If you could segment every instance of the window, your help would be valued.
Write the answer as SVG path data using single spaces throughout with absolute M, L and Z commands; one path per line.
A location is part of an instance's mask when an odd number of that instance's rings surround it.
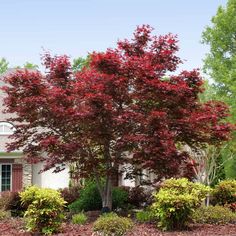
M 5 191 L 10 191 L 11 189 L 11 180 L 12 172 L 12 168 L 11 164 L 0 164 L 0 192 Z
M 13 134 L 14 130 L 14 129 L 13 125 L 7 122 L 0 122 L 0 135 L 9 135 Z

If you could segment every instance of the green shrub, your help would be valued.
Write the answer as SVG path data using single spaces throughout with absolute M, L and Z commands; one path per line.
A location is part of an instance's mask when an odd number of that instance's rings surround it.
M 27 188 L 24 192 L 20 193 L 21 201 L 22 199 L 23 204 L 27 204 L 28 206 L 27 210 L 24 215 L 26 218 L 27 225 L 26 226 L 28 231 L 41 233 L 46 234 L 51 234 L 60 230 L 61 223 L 64 218 L 63 209 L 65 206 L 65 202 L 58 191 L 51 189 L 45 189 L 33 186 Z
M 72 216 L 72 222 L 73 224 L 77 224 L 81 225 L 85 224 L 87 220 L 87 216 L 82 212 L 77 214 L 76 214 Z
M 0 221 L 6 219 L 10 217 L 10 212 L 2 210 L 0 210 Z
M 95 183 L 91 181 L 90 180 L 82 190 L 81 190 L 79 199 L 74 202 L 68 206 L 68 207 L 72 213 L 78 213 L 82 211 L 99 210 L 102 208 L 102 201 L 99 192 Z
M 210 191 L 210 188 L 203 185 L 199 183 L 194 183 L 189 181 L 185 178 L 180 179 L 169 179 L 164 182 L 159 191 L 159 192 L 154 195 L 155 201 L 152 206 L 153 214 L 157 217 L 159 222 L 158 225 L 160 227 L 164 230 L 180 229 L 185 228 L 187 224 L 191 217 L 192 212 L 201 204 L 205 197 Z
M 95 182 L 91 181 L 88 181 L 85 186 L 80 192 L 80 196 L 76 201 L 72 203 L 68 206 L 69 210 L 73 213 L 78 213 L 82 211 L 86 211 L 99 210 L 102 208 L 102 200 L 99 192 Z M 119 187 L 117 187 L 112 190 L 112 199 L 113 209 L 119 208 L 123 208 L 127 203 L 128 197 L 128 192 L 123 189 Z
M 222 206 L 211 206 L 207 207 L 201 207 L 196 210 L 193 214 L 192 218 L 195 223 L 210 224 L 220 224 L 235 223 L 236 221 L 236 214 L 231 211 L 229 209 Z
M 131 219 L 123 217 L 119 217 L 117 214 L 113 213 L 108 213 L 100 216 L 94 223 L 93 227 L 93 231 L 94 231 L 105 236 L 121 236 L 123 235 L 129 230 L 133 227 L 133 223 Z
M 234 203 L 236 203 L 236 180 L 225 180 L 216 185 L 214 190 L 213 193 L 213 200 L 215 204 L 222 205 Z
M 141 223 L 149 223 L 155 221 L 155 217 L 152 211 L 148 210 L 142 210 L 144 211 L 140 211 L 136 213 L 136 219 Z
M 112 191 L 112 205 L 113 209 L 122 208 L 124 208 L 128 201 L 128 194 L 129 196 L 128 192 L 123 189 L 119 187 L 115 187 Z

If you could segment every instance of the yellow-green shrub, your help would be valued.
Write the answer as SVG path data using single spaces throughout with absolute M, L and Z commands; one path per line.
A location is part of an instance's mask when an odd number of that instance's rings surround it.
M 28 206 L 27 210 L 24 215 L 26 218 L 28 231 L 41 233 L 46 234 L 51 234 L 60 230 L 61 223 L 64 218 L 63 209 L 65 205 L 65 202 L 58 191 L 51 189 L 45 189 L 33 186 L 27 188 L 24 192 L 20 193 L 21 200 L 23 204 L 27 204 Z
M 214 190 L 213 193 L 214 203 L 221 205 L 229 204 L 234 203 L 236 203 L 236 180 L 225 180 L 216 185 Z
M 133 223 L 131 219 L 124 217 L 119 217 L 117 214 L 113 213 L 102 214 L 94 223 L 93 228 L 93 230 L 96 232 L 105 236 L 121 236 L 125 235 L 125 233 L 133 227 Z
M 199 183 L 195 183 L 191 182 L 185 178 L 180 179 L 169 179 L 164 182 L 160 190 L 154 195 L 155 201 L 152 206 L 153 213 L 157 217 L 158 221 L 158 226 L 164 230 L 181 229 L 185 227 L 190 219 L 193 212 L 202 202 L 210 191 L 210 188 L 203 185 Z
M 193 212 L 192 218 L 195 223 L 208 224 L 220 224 L 235 223 L 236 221 L 236 214 L 234 213 L 229 209 L 225 207 L 221 206 L 214 206 L 204 207 L 206 206 L 198 208 L 194 213 Z

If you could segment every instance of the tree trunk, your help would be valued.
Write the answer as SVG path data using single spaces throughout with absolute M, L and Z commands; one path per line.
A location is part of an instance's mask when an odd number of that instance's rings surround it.
M 95 179 L 100 195 L 102 199 L 102 212 L 110 212 L 112 209 L 112 176 L 108 175 L 106 177 L 106 181 L 104 186 L 103 187 L 100 181 L 100 180 L 96 174 L 95 175 Z
M 107 176 L 107 177 L 102 196 L 102 212 L 108 212 L 112 210 L 112 176 Z

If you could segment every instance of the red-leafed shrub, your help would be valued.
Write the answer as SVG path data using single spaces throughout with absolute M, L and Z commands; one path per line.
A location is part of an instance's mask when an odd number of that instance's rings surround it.
M 61 194 L 61 195 L 66 202 L 66 205 L 68 205 L 77 200 L 80 196 L 80 190 L 81 190 L 79 186 L 72 186 L 74 187 L 64 188 L 59 190 Z
M 0 202 L 0 209 L 6 210 L 11 212 L 12 216 L 23 216 L 24 211 L 26 210 L 27 206 L 23 205 L 21 202 L 20 195 L 19 197 L 19 192 L 14 192 L 6 191 L 1 193 Z

